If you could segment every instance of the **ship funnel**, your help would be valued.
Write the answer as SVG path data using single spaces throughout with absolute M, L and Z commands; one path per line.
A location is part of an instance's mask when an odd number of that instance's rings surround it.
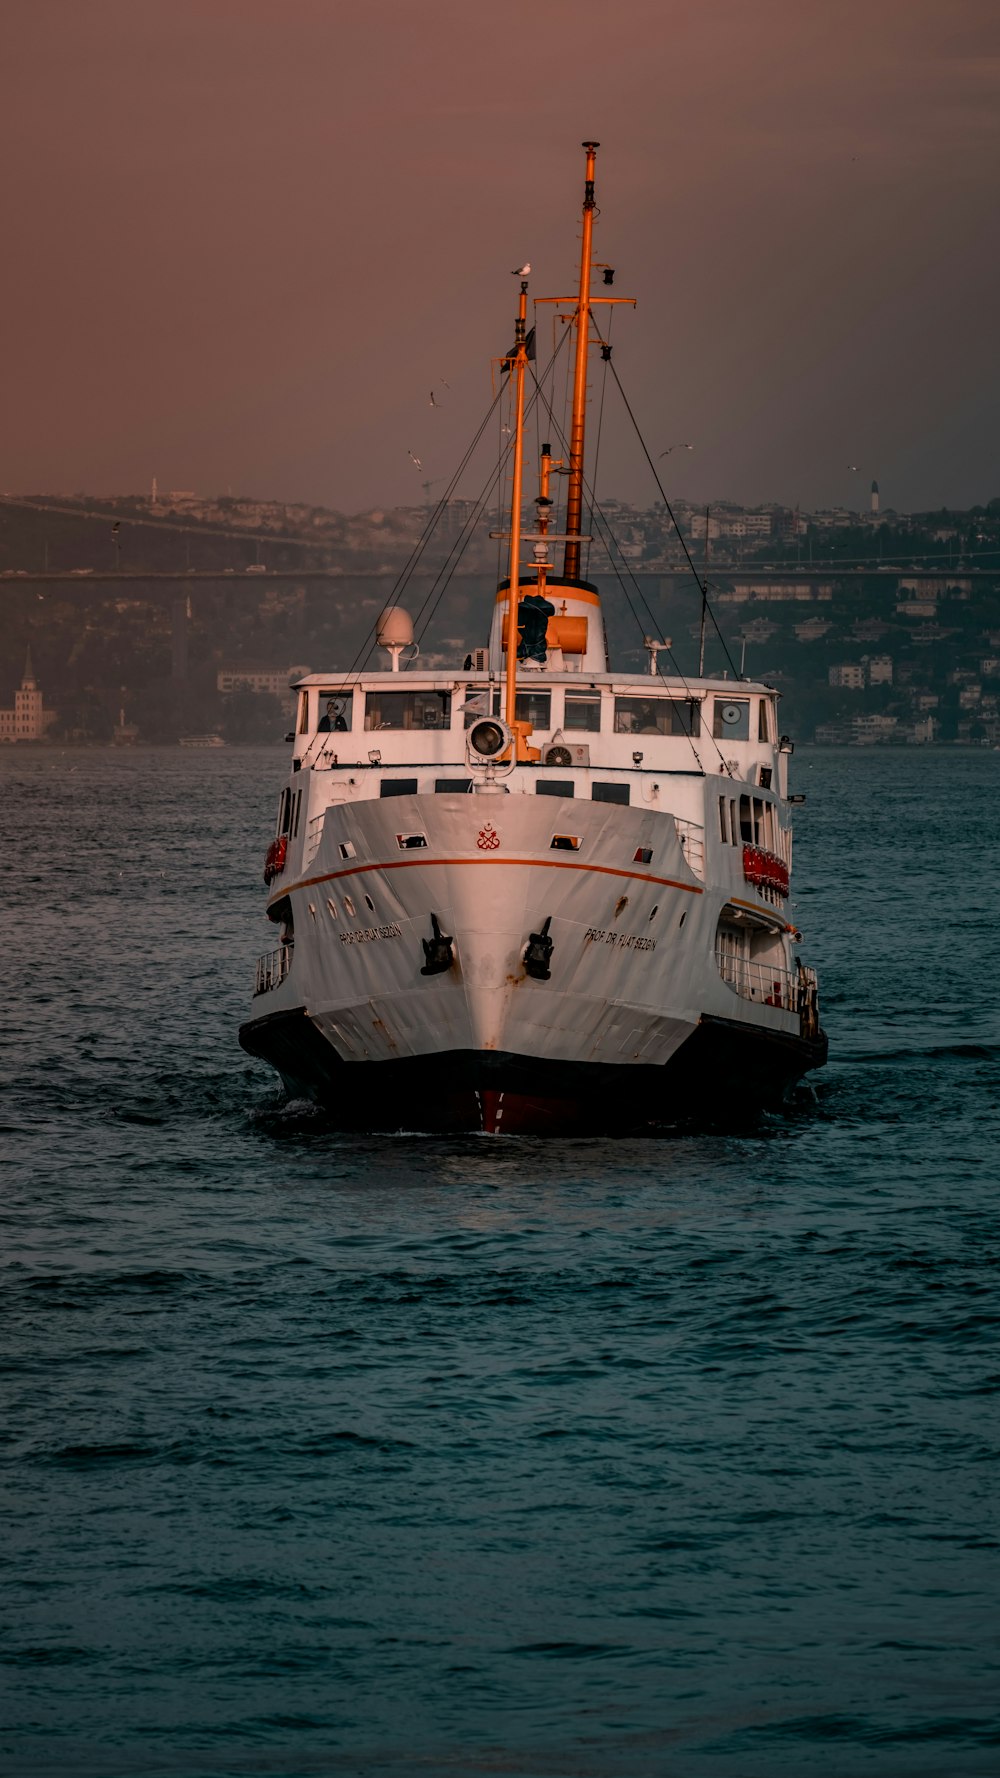
M 399 659 L 403 650 L 414 645 L 413 622 L 408 612 L 402 607 L 393 605 L 385 608 L 379 615 L 376 626 L 376 638 L 378 646 L 384 648 L 391 654 L 393 672 L 399 672 Z

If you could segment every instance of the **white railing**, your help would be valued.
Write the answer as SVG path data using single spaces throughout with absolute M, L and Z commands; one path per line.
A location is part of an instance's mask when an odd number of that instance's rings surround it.
M 255 996 L 265 993 L 277 987 L 286 977 L 290 968 L 292 949 L 290 945 L 281 945 L 276 949 L 262 955 L 257 961 L 256 972 Z
M 704 838 L 704 826 L 674 816 L 674 820 L 679 842 L 687 864 L 694 874 L 703 880 L 705 875 Z
M 799 978 L 790 972 L 765 962 L 759 962 L 717 949 L 716 958 L 721 976 L 728 986 L 743 998 L 757 1003 L 769 1005 L 796 1013 L 799 1009 Z

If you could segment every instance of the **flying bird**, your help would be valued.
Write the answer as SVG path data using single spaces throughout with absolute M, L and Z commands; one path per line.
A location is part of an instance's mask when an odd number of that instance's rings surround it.
M 659 454 L 660 458 L 667 456 L 674 450 L 680 448 L 691 452 L 696 447 L 691 443 L 680 443 L 671 445 Z
M 408 454 L 412 462 L 418 469 L 422 469 L 422 461 L 412 451 L 408 449 Z
M 858 472 L 860 467 L 854 464 L 850 464 L 846 466 L 849 471 Z
M 524 263 L 521 267 L 513 269 L 511 275 L 518 277 L 526 277 L 530 275 L 531 271 L 531 266 L 530 261 Z

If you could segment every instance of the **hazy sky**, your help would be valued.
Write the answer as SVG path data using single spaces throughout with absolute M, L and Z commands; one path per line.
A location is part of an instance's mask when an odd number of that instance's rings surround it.
M 854 501 L 876 475 L 886 504 L 967 503 L 1000 494 L 996 413 L 1000 353 L 997 190 L 1000 171 L 1000 5 L 997 0 L 549 0 L 500 6 L 452 0 L 6 0 L 1 71 L 4 390 L 0 490 L 140 490 L 150 485 L 314 501 L 347 510 L 422 499 L 412 448 L 429 478 L 448 474 L 490 398 L 489 358 L 509 344 L 516 286 L 509 269 L 531 257 L 533 296 L 571 290 L 586 136 L 599 138 L 597 252 L 640 306 L 615 318 L 615 363 L 655 451 L 676 440 L 697 445 L 667 460 L 671 493 L 823 505 Z M 602 490 L 646 504 L 656 493 L 618 420 L 605 422 Z

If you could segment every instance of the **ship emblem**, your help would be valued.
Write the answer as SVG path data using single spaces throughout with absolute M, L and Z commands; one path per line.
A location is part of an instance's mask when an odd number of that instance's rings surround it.
M 477 841 L 478 848 L 485 851 L 494 850 L 500 846 L 500 837 L 488 820 L 479 833 Z

